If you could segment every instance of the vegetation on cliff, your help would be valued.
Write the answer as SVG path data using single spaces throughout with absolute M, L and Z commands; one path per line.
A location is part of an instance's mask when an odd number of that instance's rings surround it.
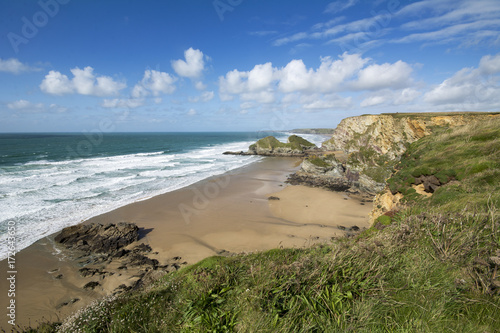
M 291 132 L 299 134 L 315 134 L 326 135 L 333 134 L 334 130 L 333 128 L 312 128 L 308 129 L 295 129 L 291 130 Z
M 500 325 L 500 226 L 499 217 L 500 189 L 498 184 L 500 165 L 500 119 L 446 130 L 410 144 L 389 181 L 392 190 L 405 193 L 405 205 L 380 217 L 374 227 L 353 238 L 335 239 L 329 244 L 300 249 L 284 249 L 231 257 L 212 257 L 168 275 L 141 292 L 130 293 L 111 300 L 104 300 L 72 317 L 58 329 L 67 332 L 121 332 L 126 331 L 149 332 L 451 332 L 497 332 Z M 412 180 L 423 176 L 433 176 L 443 181 L 429 198 L 413 192 Z M 56 326 L 44 327 L 49 331 Z
M 302 153 L 306 149 L 317 147 L 314 144 L 306 140 L 299 136 L 295 135 L 290 135 L 286 143 L 281 142 L 273 136 L 268 136 L 259 140 L 254 144 L 249 147 L 249 151 L 252 151 L 258 154 L 269 154 L 276 153 L 280 154 L 287 153 Z

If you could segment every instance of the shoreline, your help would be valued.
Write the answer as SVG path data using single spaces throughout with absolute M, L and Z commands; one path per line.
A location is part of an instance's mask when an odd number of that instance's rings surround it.
M 127 205 L 84 221 L 83 224 L 95 222 L 105 224 L 125 221 L 134 223 L 141 229 L 141 239 L 133 245 L 147 243 L 156 253 L 153 257 L 163 264 L 175 257 L 181 257 L 183 262 L 192 264 L 212 255 L 260 251 L 280 247 L 302 247 L 346 235 L 338 226 L 349 227 L 355 225 L 361 228 L 368 226 L 368 213 L 371 209 L 371 203 L 366 205 L 341 193 L 330 192 L 322 189 L 290 186 L 283 184 L 289 173 L 296 171 L 301 159 L 268 157 L 220 175 L 208 178 L 180 189 Z M 109 294 L 126 276 L 103 279 L 102 287 L 89 291 L 81 287 L 90 280 L 78 275 L 78 262 L 61 259 L 65 251 L 54 255 L 53 239 L 56 233 L 39 241 L 16 254 L 17 275 L 16 304 L 16 324 L 37 326 L 39 322 L 60 320 L 96 299 Z M 320 210 L 313 202 L 324 202 L 328 200 L 330 210 Z M 299 202 L 304 203 L 301 214 L 291 212 L 293 207 L 299 208 Z M 8 289 L 6 279 L 2 279 L 0 286 L 2 292 Z M 0 268 L 7 273 L 6 260 L 2 260 Z M 9 327 L 5 317 L 0 324 L 5 329 Z M 281 200 L 267 200 L 270 195 L 279 196 Z M 1 306 L 7 307 L 6 299 L 2 298 Z M 354 206 L 357 214 L 349 216 Z M 56 310 L 62 303 L 69 303 Z M 310 219 L 321 219 L 320 223 Z M 363 210 L 368 211 L 363 218 Z

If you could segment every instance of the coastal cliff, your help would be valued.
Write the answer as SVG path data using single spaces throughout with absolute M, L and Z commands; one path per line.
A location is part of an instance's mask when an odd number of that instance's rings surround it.
M 399 158 L 406 149 L 407 144 L 414 142 L 426 136 L 431 134 L 436 127 L 452 127 L 461 126 L 473 121 L 486 121 L 494 117 L 498 117 L 500 114 L 482 113 L 427 113 L 413 114 L 398 113 L 394 114 L 366 115 L 346 118 L 341 121 L 333 133 L 331 138 L 323 143 L 323 147 L 328 150 L 340 150 L 349 153 L 357 152 L 363 149 L 372 150 L 381 155 L 385 155 L 391 159 Z
M 354 191 L 358 191 L 371 195 L 375 195 L 386 188 L 386 181 L 394 171 L 394 167 L 399 161 L 402 155 L 410 144 L 439 130 L 461 126 L 477 121 L 487 122 L 500 117 L 500 113 L 457 112 L 455 113 L 423 113 L 415 114 L 411 113 L 372 115 L 365 115 L 346 118 L 342 120 L 333 132 L 332 137 L 323 143 L 320 154 L 306 158 L 302 165 L 301 170 L 292 177 L 294 183 L 300 183 L 331 188 L 331 183 L 342 184 Z

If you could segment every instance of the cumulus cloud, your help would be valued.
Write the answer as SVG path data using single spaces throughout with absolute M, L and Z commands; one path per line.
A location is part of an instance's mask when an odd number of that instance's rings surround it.
M 255 100 L 264 103 L 270 103 L 274 101 L 274 95 L 271 85 L 275 79 L 274 74 L 275 70 L 271 63 L 269 63 L 256 65 L 251 71 L 242 71 L 234 70 L 229 72 L 223 77 L 219 77 L 219 86 L 221 98 L 223 101 L 233 99 L 232 95 L 239 94 L 243 100 Z
M 100 96 L 107 96 L 118 95 L 120 90 L 124 89 L 127 85 L 125 83 L 116 81 L 108 76 L 96 76 L 93 72 L 93 67 L 88 66 L 83 69 L 77 67 L 70 70 L 74 77 L 71 80 L 65 75 L 57 71 L 50 71 L 45 77 L 40 85 L 40 89 L 44 92 L 49 94 L 60 95 L 76 93 L 83 95 Z
M 181 59 L 172 61 L 172 66 L 174 70 L 179 76 L 191 78 L 192 79 L 200 77 L 204 69 L 204 56 L 202 52 L 197 49 L 190 48 L 184 52 L 185 61 Z
M 41 84 L 40 83 L 40 88 L 43 92 L 56 95 L 70 94 L 74 92 L 74 88 L 73 84 L 66 75 L 64 75 L 57 71 L 50 71 L 45 77 Z
M 480 73 L 486 75 L 495 74 L 500 73 L 500 53 L 494 56 L 488 55 L 487 55 L 483 57 L 480 61 L 479 66 Z
M 154 70 L 146 70 L 142 79 L 142 80 L 135 85 L 132 91 L 132 97 L 137 99 L 151 95 L 155 96 L 159 96 L 161 94 L 170 94 L 174 92 L 176 88 L 174 84 L 177 79 L 167 73 Z
M 198 112 L 194 109 L 191 109 L 186 113 L 190 116 L 195 116 L 197 113 Z
M 409 85 L 411 81 L 412 66 L 400 60 L 393 64 L 385 63 L 381 65 L 375 64 L 369 66 L 360 71 L 358 75 L 359 79 L 354 84 L 355 88 L 363 90 L 373 90 L 387 88 L 401 88 Z
M 28 72 L 39 71 L 42 69 L 28 66 L 28 65 L 21 63 L 18 59 L 14 58 L 6 59 L 1 59 L 0 57 L 0 72 L 7 72 L 15 74 L 18 74 L 24 72 Z
M 297 91 L 324 92 L 332 92 L 338 90 L 341 84 L 353 77 L 369 60 L 357 54 L 349 54 L 345 53 L 335 60 L 331 57 L 325 57 L 321 58 L 321 65 L 315 70 L 306 68 L 302 60 L 293 60 L 280 71 L 280 79 L 279 87 L 282 92 L 288 93 Z
M 259 64 L 249 71 L 232 70 L 219 78 L 219 92 L 222 101 L 228 101 L 238 97 L 244 101 L 256 101 L 262 103 L 273 103 L 277 98 L 276 94 L 281 93 L 286 94 L 284 102 L 295 93 L 306 95 L 312 95 L 320 93 L 330 97 L 311 102 L 299 102 L 307 108 L 312 109 L 344 107 L 348 109 L 352 104 L 352 99 L 342 99 L 336 94 L 351 90 L 357 91 L 362 90 L 374 91 L 384 89 L 400 89 L 405 88 L 412 83 L 411 76 L 413 67 L 402 61 L 391 64 L 368 64 L 373 61 L 369 58 L 364 58 L 360 55 L 344 53 L 336 59 L 332 57 L 322 57 L 320 65 L 316 68 L 308 68 L 301 58 L 293 60 L 281 68 L 273 67 L 271 63 Z
M 500 104 L 500 88 L 499 84 L 500 78 L 497 73 L 500 73 L 500 54 L 493 56 L 489 55 L 482 57 L 477 68 L 463 68 L 457 72 L 451 77 L 434 87 L 424 95 L 424 101 L 428 102 L 434 105 L 449 105 L 466 104 L 470 106 L 483 109 L 487 108 L 496 107 Z

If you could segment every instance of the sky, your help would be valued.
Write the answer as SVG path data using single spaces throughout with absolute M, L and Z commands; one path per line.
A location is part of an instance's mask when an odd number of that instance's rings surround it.
M 82 132 L 273 131 L 301 128 L 335 127 L 341 119 L 352 116 L 387 112 L 498 111 L 500 106 L 500 1 L 496 0 L 348 0 L 344 1 L 198 0 L 0 0 L 0 132 Z

